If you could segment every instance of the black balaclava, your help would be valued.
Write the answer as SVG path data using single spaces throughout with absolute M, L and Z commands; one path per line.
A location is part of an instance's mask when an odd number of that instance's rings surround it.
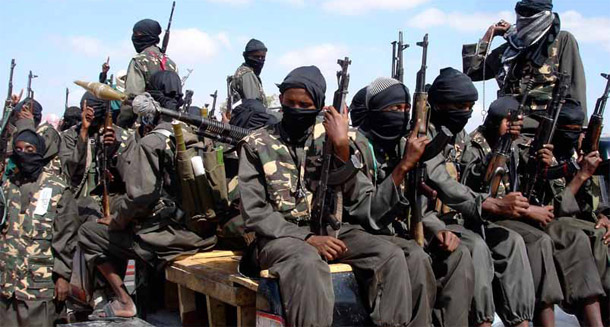
M 99 128 L 103 124 L 106 111 L 109 105 L 109 101 L 99 99 L 96 96 L 89 92 L 86 92 L 81 99 L 81 108 L 82 110 L 86 109 L 83 106 L 85 100 L 87 100 L 87 106 L 93 108 L 94 112 L 94 119 L 91 124 L 89 131 L 90 134 L 96 133 Z
M 385 77 L 380 77 L 375 80 L 367 87 L 366 100 L 366 117 L 360 128 L 367 136 L 372 136 L 372 138 L 381 144 L 387 150 L 393 150 L 400 138 L 406 135 L 409 115 L 409 112 L 389 111 L 382 111 L 387 107 L 403 103 L 410 104 L 410 94 L 408 89 L 405 85 L 394 79 Z
M 232 110 L 229 124 L 248 129 L 257 129 L 264 126 L 272 125 L 278 122 L 276 117 L 268 113 L 262 102 L 256 99 L 244 99 L 241 104 Z
M 585 116 L 580 104 L 578 101 L 568 98 L 561 109 L 557 123 L 557 128 L 553 137 L 554 154 L 558 160 L 562 160 L 570 158 L 578 146 L 578 141 L 582 130 L 573 130 L 563 129 L 560 127 L 567 125 L 577 125 L 582 126 Z
M 349 112 L 351 121 L 353 127 L 359 127 L 363 122 L 366 118 L 366 114 L 367 110 L 366 105 L 366 95 L 367 87 L 364 87 L 357 92 L 353 97 L 352 102 L 349 108 Z
M 263 42 L 256 39 L 251 39 L 247 44 L 243 55 L 246 65 L 253 69 L 256 75 L 260 75 L 265 62 L 265 59 L 261 60 L 250 56 L 253 52 L 262 51 L 267 51 L 267 49 Z
M 282 128 L 289 138 L 286 142 L 297 144 L 304 142 L 309 135 L 318 115 L 324 106 L 326 87 L 326 83 L 324 78 L 319 69 L 315 66 L 306 66 L 297 68 L 290 72 L 279 86 L 279 90 L 282 95 L 287 90 L 293 88 L 305 89 L 312 99 L 316 108 L 315 110 L 310 109 L 294 108 L 282 104 L 282 110 L 283 114 L 282 121 Z
M 66 109 L 63 117 L 62 124 L 59 129 L 61 130 L 59 131 L 64 131 L 76 125 L 81 122 L 82 116 L 82 111 L 79 107 L 75 106 L 71 106 Z
M 181 79 L 177 73 L 172 71 L 159 71 L 151 76 L 150 83 L 150 89 L 145 90 L 164 108 L 173 110 L 177 110 L 184 104 L 183 99 Z
M 19 176 L 29 181 L 37 180 L 45 165 L 45 160 L 43 155 L 46 149 L 44 138 L 32 130 L 28 129 L 22 131 L 13 138 L 13 152 L 11 158 L 19 170 Z M 16 151 L 16 145 L 18 141 L 23 141 L 33 145 L 37 148 L 35 153 L 29 153 Z
M 151 46 L 158 44 L 160 41 L 161 27 L 157 21 L 149 19 L 143 19 L 136 23 L 133 28 L 132 40 L 135 50 L 139 53 Z M 136 32 L 141 33 L 141 35 L 136 35 Z
M 29 97 L 21 101 L 15 106 L 14 111 L 13 119 L 16 120 L 17 115 L 16 114 L 20 112 L 25 104 L 29 106 L 31 102 L 34 106 L 31 109 L 35 126 L 39 126 L 40 123 L 42 118 L 42 112 L 43 108 L 39 102 L 35 100 L 35 99 L 31 101 Z
M 472 114 L 472 110 L 439 110 L 437 106 L 441 104 L 454 104 L 470 102 L 474 102 L 478 100 L 478 93 L 470 77 L 453 68 L 449 67 L 441 70 L 439 76 L 435 79 L 428 92 L 428 99 L 432 107 L 431 120 L 434 125 L 438 127 L 443 126 L 447 128 L 455 135 L 462 131 Z
M 487 140 L 495 140 L 499 137 L 498 130 L 503 120 L 509 116 L 509 113 L 513 114 L 517 111 L 520 104 L 514 97 L 510 96 L 504 96 L 497 99 L 490 104 L 483 126 L 483 133 Z

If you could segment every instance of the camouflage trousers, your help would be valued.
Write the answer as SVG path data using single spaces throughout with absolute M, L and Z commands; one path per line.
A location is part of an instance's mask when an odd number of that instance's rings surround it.
M 56 307 L 55 302 L 51 300 L 25 301 L 18 300 L 13 297 L 9 299 L 2 297 L 0 300 L 0 326 L 19 326 L 38 327 L 36 326 L 52 327 L 58 318 L 59 316 L 58 311 L 60 308 Z

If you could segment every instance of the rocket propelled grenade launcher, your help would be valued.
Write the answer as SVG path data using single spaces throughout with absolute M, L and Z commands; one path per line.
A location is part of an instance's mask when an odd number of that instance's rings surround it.
M 127 95 L 110 87 L 109 85 L 97 82 L 88 82 L 77 80 L 73 83 L 82 87 L 91 93 L 96 97 L 102 100 L 115 101 L 124 101 L 127 99 Z

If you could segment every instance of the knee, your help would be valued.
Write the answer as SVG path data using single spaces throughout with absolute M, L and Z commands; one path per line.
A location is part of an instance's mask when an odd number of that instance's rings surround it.
M 86 246 L 86 245 L 91 242 L 84 242 L 84 240 L 89 240 L 93 237 L 92 236 L 96 234 L 96 230 L 100 229 L 100 224 L 95 221 L 90 221 L 81 225 L 78 231 L 78 237 L 79 243 L 81 247 Z
M 409 250 L 408 254 L 406 252 L 407 258 L 407 263 L 410 265 L 429 265 L 431 262 L 431 258 L 422 248 L 418 246 L 415 247 Z
M 550 236 L 546 234 L 542 234 L 536 241 L 537 244 L 540 249 L 541 252 L 547 252 L 552 253 L 553 251 L 553 244 L 552 240 Z

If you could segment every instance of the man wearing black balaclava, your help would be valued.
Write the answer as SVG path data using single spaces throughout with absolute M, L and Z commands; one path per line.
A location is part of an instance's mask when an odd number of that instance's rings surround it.
M 278 122 L 278 119 L 274 116 L 268 113 L 266 108 L 259 100 L 251 99 L 244 99 L 240 105 L 233 109 L 229 124 L 252 130 L 265 126 L 272 125 Z
M 529 110 L 544 110 L 551 101 L 553 88 L 557 82 L 556 73 L 566 72 L 570 74 L 571 80 L 568 93 L 572 98 L 580 102 L 586 116 L 587 111 L 586 98 L 586 81 L 577 41 L 571 33 L 561 30 L 559 15 L 553 11 L 552 0 L 522 0 L 517 2 L 515 9 L 517 20 L 515 26 L 503 20 L 491 26 L 481 40 L 476 44 L 468 44 L 463 46 L 463 71 L 475 81 L 479 81 L 495 78 L 499 86 L 499 96 L 510 95 L 520 98 L 528 76 L 535 80 L 528 99 L 526 115 L 529 115 Z M 502 37 L 507 41 L 488 54 L 492 39 L 496 36 Z M 537 122 L 526 117 L 523 131 L 528 134 L 537 126 Z
M 151 76 L 160 71 L 170 71 L 177 72 L 176 64 L 156 45 L 160 42 L 161 27 L 158 22 L 150 19 L 143 19 L 135 24 L 133 28 L 132 42 L 137 53 L 132 59 L 129 64 L 126 77 L 125 88 L 125 93 L 132 99 L 136 96 L 143 93 L 149 86 Z M 123 128 L 130 128 L 136 119 L 129 101 L 126 101 L 121 108 L 121 111 L 117 119 L 117 125 Z
M 267 100 L 264 92 L 260 75 L 266 59 L 267 49 L 265 45 L 260 41 L 256 39 L 251 39 L 247 44 L 243 53 L 244 62 L 237 70 L 233 76 L 231 87 L 232 94 L 234 103 L 242 99 L 257 99 L 267 106 Z
M 33 128 L 25 128 L 14 134 L 11 160 L 16 166 L 15 171 L 3 184 L 1 190 L 4 194 L 4 202 L 0 204 L 0 213 L 6 211 L 6 216 L 2 215 L 2 229 L 0 233 L 0 247 L 1 259 L 0 273 L 3 277 L 0 283 L 2 291 L 0 298 L 0 318 L 2 325 L 13 326 L 54 326 L 60 314 L 65 308 L 64 301 L 68 298 L 72 270 L 73 244 L 71 236 L 76 227 L 75 223 L 78 219 L 76 205 L 69 189 L 61 175 L 47 170 L 44 155 L 46 148 L 44 138 L 36 133 Z
M 495 310 L 506 326 L 526 326 L 533 317 L 535 302 L 534 283 L 523 239 L 518 233 L 491 222 L 497 217 L 518 218 L 524 214 L 529 206 L 527 200 L 519 193 L 510 193 L 501 199 L 489 197 L 485 194 L 477 193 L 459 182 L 460 156 L 469 138 L 463 129 L 466 125 L 472 113 L 472 108 L 479 97 L 477 91 L 469 77 L 453 68 L 443 68 L 429 89 L 428 98 L 431 108 L 429 131 L 431 137 L 436 136 L 441 127 L 449 130 L 455 135 L 440 154 L 427 162 L 428 184 L 436 190 L 441 203 L 437 203 L 438 212 L 440 219 L 429 219 L 434 216 L 424 216 L 424 226 L 431 228 L 445 228 L 459 233 L 461 240 L 470 250 L 475 268 L 475 294 L 473 302 L 473 325 L 489 326 L 493 320 Z
M 407 136 L 407 128 L 411 106 L 410 94 L 406 86 L 394 79 L 381 77 L 375 80 L 366 88 L 362 101 L 364 108 L 358 113 L 359 129 L 352 138 L 364 165 L 363 170 L 376 188 L 375 196 L 371 207 L 362 206 L 363 215 L 353 211 L 346 219 L 362 225 L 370 232 L 399 246 L 403 249 L 408 266 L 412 292 L 413 308 L 411 326 L 450 325 L 463 326 L 468 325 L 468 313 L 473 293 L 473 269 L 471 257 L 467 248 L 460 244 L 459 238 L 449 230 L 426 231 L 436 238 L 428 243 L 427 249 L 433 261 L 418 244 L 408 238 L 410 234 L 407 225 L 408 217 L 404 215 L 408 210 L 408 201 L 402 192 L 397 191 L 404 183 L 407 171 L 417 163 L 427 142 L 426 136 L 420 139 Z M 360 102 L 357 93 L 351 107 Z M 389 205 L 395 197 L 401 199 L 393 206 Z M 359 216 L 367 217 L 367 220 L 354 218 Z M 440 300 L 435 304 L 435 296 Z M 352 110 L 352 123 L 354 118 Z
M 319 159 L 326 136 L 333 146 L 334 153 L 332 165 L 335 169 L 345 169 L 346 179 L 342 187 L 343 207 L 346 212 L 355 213 L 363 206 L 369 206 L 373 192 L 371 183 L 362 173 L 352 170 L 352 164 L 358 160 L 350 155 L 347 115 L 341 115 L 332 107 L 324 108 L 326 83 L 318 68 L 313 66 L 295 68 L 279 86 L 283 117 L 279 123 L 259 129 L 244 139 L 240 154 L 239 185 L 246 231 L 256 233 L 257 262 L 261 269 L 268 269 L 279 278 L 280 291 L 288 326 L 331 326 L 333 316 L 334 294 L 327 262 L 344 262 L 353 266 L 355 274 L 365 288 L 363 302 L 370 305 L 370 318 L 375 325 L 406 325 L 411 319 L 412 302 L 408 271 L 403 251 L 398 247 L 365 232 L 359 227 L 344 223 L 334 236 L 312 234 L 311 200 L 319 174 Z M 323 110 L 324 122 L 315 122 Z M 398 201 L 396 196 L 389 205 L 393 205 Z
M 180 188 L 180 179 L 174 159 L 176 145 L 171 120 L 156 113 L 147 120 L 146 124 L 152 124 L 154 129 L 135 142 L 132 136 L 128 149 L 118 157 L 117 169 L 125 184 L 125 192 L 114 199 L 110 215 L 83 224 L 79 231 L 79 243 L 88 264 L 97 268 L 108 282 L 115 296 L 113 300 L 100 309 L 95 311 L 90 318 L 133 317 L 138 313 L 136 307 L 124 286 L 119 272 L 124 270 L 112 258 L 144 260 L 155 271 L 163 271 L 164 266 L 180 255 L 189 254 L 212 249 L 216 243 L 215 230 L 204 235 L 200 235 L 188 229 L 186 223 L 192 219 L 182 218 L 186 209 L 182 207 Z M 174 72 L 157 72 L 151 79 L 151 87 L 148 91 L 154 93 L 153 98 L 168 110 L 177 110 L 183 101 L 179 76 Z M 152 296 L 161 300 L 164 296 Z M 135 98 L 134 105 L 140 100 Z M 184 134 L 188 134 L 185 127 Z
M 576 315 L 582 326 L 608 326 L 610 317 L 608 295 L 610 291 L 610 273 L 608 244 L 610 240 L 610 224 L 608 207 L 598 200 L 599 191 L 594 174 L 602 159 L 597 151 L 586 154 L 579 152 L 579 141 L 585 116 L 577 101 L 567 98 L 560 113 L 551 145 L 547 145 L 544 154 L 540 154 L 540 159 L 545 165 L 564 162 L 576 156 L 579 168 L 576 173 L 569 174 L 559 180 L 548 181 L 548 189 L 552 188 L 550 204 L 554 204 L 555 219 L 545 229 L 554 241 L 556 266 L 561 278 L 564 295 L 563 307 Z
M 551 237 L 545 232 L 545 228 L 554 219 L 553 206 L 546 206 L 530 205 L 524 215 L 518 219 L 509 219 L 499 216 L 493 218 L 498 219 L 494 222 L 520 234 L 525 242 L 534 280 L 536 299 L 536 310 L 534 314 L 534 325 L 548 327 L 555 326 L 554 306 L 564 300 L 562 289 L 553 258 L 554 249 Z M 490 105 L 484 124 L 480 126 L 470 134 L 470 142 L 466 144 L 461 157 L 461 166 L 464 167 L 461 173 L 461 182 L 470 187 L 476 192 L 483 192 L 483 179 L 490 163 L 491 150 L 497 148 L 499 139 L 508 133 L 515 139 L 519 136 L 522 123 L 522 116 L 509 124 L 509 116 L 515 116 L 520 103 L 512 97 L 506 96 L 498 99 Z M 496 197 L 504 197 L 511 189 L 511 181 L 516 180 L 520 158 L 517 146 L 510 151 L 505 167 L 499 167 L 506 170 L 500 183 Z
M 82 112 L 80 108 L 76 106 L 72 106 L 67 108 L 66 109 L 64 113 L 63 118 L 58 128 L 61 132 L 65 131 L 73 126 L 77 125 L 81 120 Z

